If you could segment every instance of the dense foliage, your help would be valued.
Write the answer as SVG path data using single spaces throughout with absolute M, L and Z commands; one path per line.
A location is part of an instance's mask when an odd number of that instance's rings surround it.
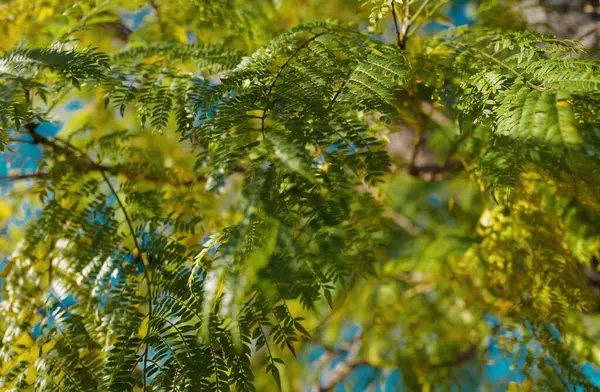
M 600 63 L 577 42 L 529 31 L 513 1 L 481 1 L 472 26 L 453 26 L 431 34 L 432 22 L 451 25 L 448 0 L 285 1 L 237 0 L 107 1 L 0 0 L 0 148 L 14 170 L 1 177 L 0 250 L 7 256 L 2 270 L 0 380 L 3 390 L 70 391 L 332 390 L 362 365 L 377 370 L 369 385 L 398 370 L 402 377 L 385 381 L 412 390 L 446 390 L 481 379 L 489 351 L 497 347 L 520 368 L 513 390 L 598 390 L 582 367 L 600 363 L 597 341 L 600 235 Z M 41 151 L 36 163 L 16 172 L 18 161 L 33 151 Z M 315 346 L 323 352 L 312 374 L 305 358 Z

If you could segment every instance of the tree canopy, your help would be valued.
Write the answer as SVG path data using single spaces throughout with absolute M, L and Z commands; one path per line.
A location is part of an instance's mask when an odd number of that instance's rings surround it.
M 537 32 L 528 24 L 519 1 L 488 0 L 471 3 L 467 20 L 458 21 L 450 14 L 466 3 L 443 0 L 170 0 L 0 0 L 0 252 L 2 285 L 0 292 L 0 388 L 7 391 L 226 391 L 431 390 L 600 391 L 590 374 L 600 362 L 600 66 L 595 54 L 575 40 Z M 504 381 L 485 378 L 491 362 L 503 360 L 511 366 Z

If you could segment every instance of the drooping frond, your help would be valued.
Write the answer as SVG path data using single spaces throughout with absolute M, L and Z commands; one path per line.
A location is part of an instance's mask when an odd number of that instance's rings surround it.
M 572 97 L 563 91 L 556 92 L 533 90 L 524 84 L 518 82 L 503 92 L 498 98 L 500 103 L 495 110 L 497 114 L 496 133 L 523 140 L 531 139 L 540 141 L 544 143 L 569 146 L 580 144 L 583 140 L 576 127 L 570 101 Z
M 52 87 L 39 82 L 43 72 L 55 72 L 60 78 L 56 83 L 59 87 L 64 81 L 78 88 L 86 82 L 96 84 L 105 79 L 108 68 L 108 56 L 91 48 L 65 50 L 60 48 L 43 48 L 41 49 L 21 49 L 12 51 L 0 57 L 0 152 L 4 150 L 9 129 L 16 131 L 25 123 L 37 120 L 41 114 L 33 111 L 24 103 L 33 100 L 33 93 L 45 101 L 52 92 Z
M 452 53 L 450 60 L 446 58 L 441 65 L 463 76 L 457 87 L 461 91 L 455 104 L 463 125 L 480 124 L 490 128 L 487 138 L 507 137 L 515 141 L 506 153 L 514 155 L 515 151 L 523 150 L 517 158 L 521 163 L 538 162 L 540 154 L 545 154 L 551 149 L 567 150 L 587 148 L 597 149 L 597 141 L 593 130 L 596 124 L 592 117 L 581 115 L 590 101 L 597 102 L 600 70 L 597 61 L 582 58 L 583 51 L 577 43 L 529 31 L 517 32 L 501 32 L 493 30 L 457 30 L 433 46 L 432 53 Z M 561 171 L 560 165 L 545 161 L 544 165 L 552 172 Z M 520 148 L 525 143 L 538 151 L 538 155 Z M 570 170 L 573 174 L 577 169 L 571 166 Z M 508 186 L 513 180 L 503 184 Z

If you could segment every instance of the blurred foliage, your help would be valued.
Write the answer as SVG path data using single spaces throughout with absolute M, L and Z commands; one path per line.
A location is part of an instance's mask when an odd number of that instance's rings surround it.
M 482 1 L 470 26 L 455 26 L 448 14 L 454 4 L 443 0 L 309 0 L 106 1 L 1 0 L 0 11 L 0 148 L 4 152 L 0 175 L 0 250 L 2 257 L 0 385 L 6 391 L 331 390 L 341 388 L 418 391 L 497 388 L 485 375 L 493 350 L 498 350 L 513 364 L 515 377 L 498 388 L 515 391 L 597 389 L 584 369 L 599 364 L 600 245 L 600 66 L 579 43 L 529 31 L 514 2 Z

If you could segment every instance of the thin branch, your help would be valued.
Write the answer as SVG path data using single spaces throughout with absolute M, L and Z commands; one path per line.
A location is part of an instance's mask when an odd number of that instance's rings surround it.
M 53 97 L 52 101 L 46 110 L 45 114 L 47 115 L 50 114 L 55 107 L 62 102 L 62 101 L 74 87 L 72 85 L 68 85 L 68 86 L 61 90 L 57 97 Z
M 309 224 L 316 214 L 317 212 L 316 210 L 311 213 L 311 214 L 295 236 L 292 238 L 292 242 L 294 242 L 302 235 Z
M 410 20 L 410 24 L 412 25 L 417 19 L 418 17 L 425 8 L 429 1 L 430 0 L 425 0 L 421 5 L 417 11 L 415 13 Z
M 411 27 L 415 27 L 412 30 L 407 32 L 407 38 L 413 35 L 423 24 L 426 20 L 427 19 L 422 19 L 418 21 L 416 19 L 418 18 L 414 17 L 413 16 L 411 23 Z M 433 15 L 444 5 L 449 1 L 445 0 L 443 1 L 441 0 L 436 4 L 435 4 L 431 10 L 429 11 L 427 16 L 429 17 Z
M 424 100 L 420 100 L 418 103 L 420 111 L 427 116 L 433 121 L 442 127 L 448 129 L 453 128 L 453 121 L 444 113 L 440 110 L 435 108 L 433 104 L 428 101 Z
M 161 33 L 161 39 L 165 39 L 166 35 L 165 34 L 165 26 L 162 19 L 159 7 L 155 0 L 150 0 L 150 5 L 154 11 L 154 12 L 156 16 L 156 20 L 159 26 Z
M 403 51 L 406 47 L 406 41 L 408 37 L 408 33 L 412 24 L 410 16 L 410 5 L 408 1 L 404 8 L 404 14 L 403 18 L 399 23 L 397 14 L 394 3 L 394 0 L 392 0 L 390 4 L 391 6 L 393 19 L 396 32 L 396 41 L 398 47 Z
M 271 311 L 277 323 L 277 325 L 285 341 L 286 345 L 295 358 L 297 358 L 296 352 L 283 327 L 275 309 L 272 309 Z M 291 314 L 287 306 L 287 304 L 281 292 L 277 282 L 274 283 L 277 288 L 278 293 L 282 301 L 288 315 L 291 316 Z
M 147 284 L 148 296 L 148 312 L 149 324 L 152 317 L 153 312 L 152 299 L 152 290 L 150 277 L 148 271 L 149 267 L 146 260 L 144 260 L 144 254 L 140 246 L 131 220 L 124 205 L 121 200 L 116 191 L 103 169 L 99 168 L 101 175 L 115 197 L 124 215 L 136 248 L 138 251 L 143 267 L 143 273 Z M 146 391 L 147 375 L 147 364 L 149 352 L 149 344 L 146 343 L 144 351 L 143 380 L 143 390 Z M 85 155 L 92 164 L 96 163 Z
M 21 139 L 9 138 L 8 141 L 10 143 L 16 143 L 29 144 L 36 145 L 34 144 L 39 144 L 39 142 L 34 140 L 35 141 L 30 141 Z
M 394 4 L 394 0 L 392 0 L 390 3 L 391 6 L 393 19 L 395 28 L 396 36 L 396 42 L 397 46 L 401 49 L 404 49 L 402 40 L 396 12 Z
M 319 386 L 317 391 L 322 392 L 332 391 L 339 383 L 344 381 L 357 367 L 364 365 L 369 365 L 368 361 L 357 359 L 353 359 L 355 360 L 350 360 L 339 363 L 333 370 L 333 375 L 328 379 L 328 383 L 323 386 Z
M 274 359 L 275 358 L 272 353 L 269 343 L 268 338 L 263 329 L 263 328 L 262 324 L 260 320 L 257 316 L 255 312 L 252 308 L 249 309 L 258 325 L 258 327 L 265 342 L 265 345 L 268 351 L 269 360 L 271 364 L 275 370 L 277 368 Z
M 142 262 L 144 278 L 146 279 L 148 294 L 148 317 L 150 322 L 153 313 L 151 280 L 149 274 L 149 267 L 139 243 L 132 221 L 121 199 L 106 174 L 105 168 L 93 160 L 83 151 L 66 141 L 59 139 L 55 139 L 64 143 L 66 147 L 78 153 L 83 158 L 89 162 L 91 166 L 98 170 L 115 198 L 119 206 L 123 213 L 136 249 Z M 35 124 L 29 124 L 25 127 L 31 135 L 37 140 L 43 141 L 51 144 L 52 140 L 44 137 L 35 132 Z M 144 353 L 144 369 L 143 390 L 146 390 L 146 374 L 149 346 L 146 342 Z
M 313 41 L 320 36 L 327 34 L 326 32 L 316 34 L 312 37 L 306 41 L 296 49 L 280 68 L 274 79 L 270 85 L 266 95 L 266 101 L 262 116 L 261 117 L 261 132 L 264 139 L 265 129 L 265 123 L 267 116 L 267 112 L 269 109 L 270 101 L 273 89 L 275 85 L 281 76 L 283 72 L 288 66 L 293 58 L 304 48 Z
M 346 86 L 347 84 L 350 80 L 350 78 L 354 72 L 354 69 L 351 69 L 344 79 L 340 86 L 341 87 L 337 90 L 329 104 L 327 109 L 329 110 L 335 103 Z
M 439 174 L 453 170 L 458 170 L 462 168 L 462 163 L 455 161 L 448 161 L 441 165 L 437 165 L 435 164 L 416 166 L 413 169 L 413 176 L 419 177 L 424 174 Z
M 66 31 L 59 37 L 55 39 L 55 42 L 65 42 L 66 38 L 78 31 L 83 30 L 86 26 L 89 20 L 91 19 L 104 9 L 104 7 L 108 5 L 111 0 L 106 0 L 100 3 L 96 3 L 96 6 L 92 8 L 79 19 L 77 23 Z
M 331 391 L 358 367 L 362 365 L 370 365 L 366 360 L 357 357 L 362 344 L 362 337 L 363 333 L 361 332 L 355 339 L 348 350 L 346 359 L 343 361 L 337 364 L 327 377 L 327 383 L 324 385 L 319 384 L 317 390 L 320 392 Z
M 475 358 L 477 354 L 477 345 L 473 344 L 467 349 L 468 350 L 458 353 L 454 359 L 438 363 L 439 364 L 432 365 L 432 368 L 445 368 L 450 367 L 450 368 L 454 367 L 459 366 Z
M 449 169 L 452 163 L 451 159 L 453 156 L 458 150 L 458 149 L 463 142 L 467 139 L 469 135 L 465 131 L 459 138 L 459 139 L 454 142 L 444 162 L 443 167 L 445 169 Z
M 415 135 L 413 140 L 413 144 L 410 157 L 409 166 L 409 173 L 414 176 L 417 174 L 415 170 L 416 165 L 416 161 L 418 154 L 420 148 L 424 141 L 422 136 L 422 132 L 418 131 L 417 131 Z
M 498 59 L 482 50 L 477 48 L 471 47 L 466 49 L 466 51 L 473 51 L 481 55 L 499 65 L 506 69 L 512 73 L 519 78 L 521 78 L 527 85 L 536 90 L 542 92 L 546 90 L 543 87 L 536 85 L 529 81 L 527 77 L 520 72 L 503 61 Z
M 403 35 L 406 35 L 406 33 L 408 30 L 410 23 L 410 0 L 407 0 L 405 8 L 404 7 L 405 13 L 405 17 L 403 23 Z
M 588 31 L 585 31 L 574 39 L 577 41 L 580 41 L 589 36 L 600 31 L 600 22 L 596 22 Z
M 112 166 L 102 165 L 97 163 L 91 164 L 88 159 L 75 161 L 72 168 L 76 169 L 87 168 L 91 170 L 98 170 L 100 169 L 112 174 L 117 173 L 125 176 L 130 180 L 142 180 L 160 183 L 170 184 L 176 186 L 188 186 L 199 180 L 206 181 L 206 176 L 201 176 L 191 180 L 185 180 L 180 182 L 166 176 L 154 175 L 150 173 L 141 173 L 126 167 Z M 29 134 L 33 137 L 34 141 L 29 141 L 18 139 L 12 139 L 8 141 L 29 144 L 39 144 L 47 146 L 54 150 L 61 151 L 66 154 L 73 155 L 73 152 L 80 154 L 80 150 L 67 141 L 59 138 L 55 138 L 51 139 L 38 134 L 34 130 L 37 124 L 28 124 L 26 128 Z M 244 172 L 244 169 L 235 167 L 232 172 Z M 47 173 L 49 177 L 52 173 Z
M 39 173 L 29 173 L 16 175 L 0 176 L 0 182 L 3 181 L 11 181 L 30 180 L 34 180 L 51 178 L 51 175 L 49 173 L 41 172 Z
M 419 151 L 421 147 L 424 143 L 424 135 L 427 130 L 429 117 L 428 115 L 421 110 L 419 110 L 420 119 L 420 124 L 419 129 L 416 129 L 415 132 L 411 154 L 409 164 L 409 173 L 414 176 L 416 176 L 415 168 L 416 166 L 416 161 Z M 421 108 L 420 101 L 417 101 L 418 107 L 419 109 Z M 408 93 L 411 96 L 416 97 L 416 95 Z

